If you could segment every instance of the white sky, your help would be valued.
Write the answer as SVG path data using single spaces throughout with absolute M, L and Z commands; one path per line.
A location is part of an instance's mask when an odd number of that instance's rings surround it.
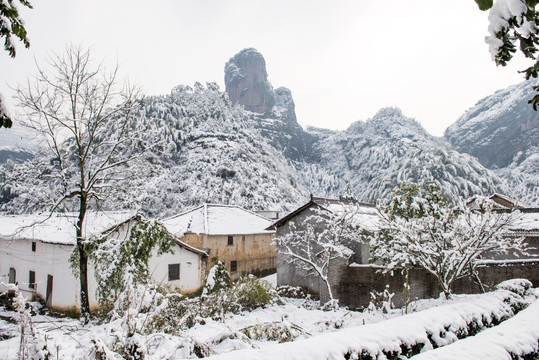
M 473 0 L 164 0 L 143 1 L 133 0 L 33 0 L 34 10 L 21 9 L 31 43 L 30 49 L 26 49 L 18 42 L 16 59 L 10 59 L 5 51 L 0 52 L 0 90 L 13 113 L 10 88 L 35 73 L 34 57 L 40 64 L 44 64 L 48 53 L 61 53 L 69 42 L 93 47 L 94 57 L 114 63 L 118 60 L 125 75 L 142 86 L 147 95 L 167 94 L 175 85 L 211 81 L 217 82 L 224 90 L 224 66 L 226 61 L 243 48 L 254 47 L 265 56 L 269 79 L 274 87 L 286 86 L 293 92 L 299 124 L 335 129 L 346 129 L 353 121 L 369 119 L 383 106 L 399 106 L 406 116 L 415 118 L 432 134 L 439 135 L 464 112 L 484 96 L 523 80 L 523 75 L 516 72 L 530 64 L 518 58 L 507 68 L 495 67 L 483 38 L 487 33 L 487 13 L 480 11 Z

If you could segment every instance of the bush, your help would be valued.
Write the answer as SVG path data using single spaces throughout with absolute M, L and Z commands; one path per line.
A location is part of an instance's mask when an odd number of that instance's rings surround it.
M 240 306 L 242 310 L 247 310 L 249 311 L 259 307 L 262 307 L 270 303 L 274 297 L 271 286 L 268 282 L 251 275 L 241 279 L 236 283 L 232 290 L 237 302 Z

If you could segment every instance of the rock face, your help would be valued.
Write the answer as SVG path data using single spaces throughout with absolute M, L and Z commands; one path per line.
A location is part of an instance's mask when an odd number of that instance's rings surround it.
M 262 55 L 255 49 L 250 48 L 242 50 L 238 53 L 227 62 L 225 66 L 225 79 L 226 91 L 233 104 L 242 104 L 246 110 L 257 113 L 262 114 L 272 109 L 275 102 L 272 87 L 268 81 L 265 61 Z

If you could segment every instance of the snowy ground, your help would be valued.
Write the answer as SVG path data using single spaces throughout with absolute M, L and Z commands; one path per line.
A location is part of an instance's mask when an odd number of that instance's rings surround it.
M 152 359 L 171 359 L 194 358 L 193 347 L 197 344 L 207 344 L 213 354 L 224 354 L 216 357 L 232 359 L 268 359 L 337 358 L 340 351 L 347 351 L 351 354 L 364 348 L 373 349 L 377 346 L 398 346 L 406 341 L 419 341 L 426 329 L 432 333 L 439 329 L 449 329 L 440 341 L 449 343 L 456 339 L 454 335 L 462 324 L 471 320 L 508 315 L 508 307 L 515 297 L 504 289 L 493 293 L 478 295 L 460 295 L 451 300 L 435 299 L 419 301 L 410 306 L 414 313 L 404 317 L 400 308 L 389 313 L 375 312 L 356 312 L 341 308 L 335 311 L 321 311 L 317 301 L 285 298 L 281 301 L 266 308 L 240 314 L 227 316 L 224 321 L 215 321 L 208 319 L 204 325 L 197 325 L 183 333 L 181 337 L 164 334 L 147 335 L 144 339 Z M 37 314 L 31 318 L 36 332 L 41 337 L 46 336 L 47 346 L 54 359 L 82 359 L 95 358 L 94 341 L 110 345 L 116 335 L 121 333 L 121 320 L 102 325 L 94 324 L 83 327 L 75 319 L 60 319 Z M 15 319 L 18 314 L 2 310 L 0 316 L 0 359 L 16 359 L 20 341 L 18 325 L 9 319 Z M 284 324 L 298 338 L 294 341 L 282 344 L 272 341 L 250 339 L 240 333 L 242 329 L 268 323 Z M 503 336 L 504 331 L 518 334 L 520 328 L 533 340 L 535 335 L 535 348 L 539 337 L 539 321 L 531 321 L 539 318 L 539 302 L 535 301 L 534 305 L 529 307 L 528 314 L 521 312 L 520 321 L 514 316 L 514 323 L 497 335 L 491 335 L 490 339 Z M 533 303 L 539 292 L 536 288 L 534 296 L 528 296 L 526 302 Z M 488 335 L 479 345 L 488 348 Z M 463 349 L 475 346 L 473 342 Z M 357 339 L 362 339 L 360 346 Z M 499 325 L 491 329 L 499 329 Z M 516 347 L 525 345 L 519 343 Z

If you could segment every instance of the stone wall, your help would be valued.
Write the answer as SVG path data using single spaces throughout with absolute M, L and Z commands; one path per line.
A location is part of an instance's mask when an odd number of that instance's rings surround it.
M 399 272 L 392 274 L 381 274 L 381 267 L 374 265 L 349 265 L 349 260 L 345 259 L 334 260 L 329 276 L 335 298 L 339 298 L 339 303 L 352 309 L 361 309 L 368 306 L 370 299 L 370 291 L 383 292 L 387 283 L 389 290 L 395 294 L 393 301 L 395 306 L 400 307 L 404 305 L 404 296 L 403 292 L 405 280 L 404 275 Z M 535 287 L 539 287 L 539 259 L 532 261 L 519 261 L 493 262 L 482 265 L 478 268 L 478 275 L 487 291 L 493 289 L 495 285 L 505 280 L 516 278 L 525 278 L 531 281 Z M 422 269 L 411 269 L 409 273 L 410 299 L 437 298 L 442 291 L 434 276 Z M 457 294 L 482 292 L 480 285 L 472 279 L 466 278 L 457 281 L 452 288 L 453 292 Z M 328 301 L 329 297 L 324 285 L 320 284 L 319 288 L 322 302 Z

